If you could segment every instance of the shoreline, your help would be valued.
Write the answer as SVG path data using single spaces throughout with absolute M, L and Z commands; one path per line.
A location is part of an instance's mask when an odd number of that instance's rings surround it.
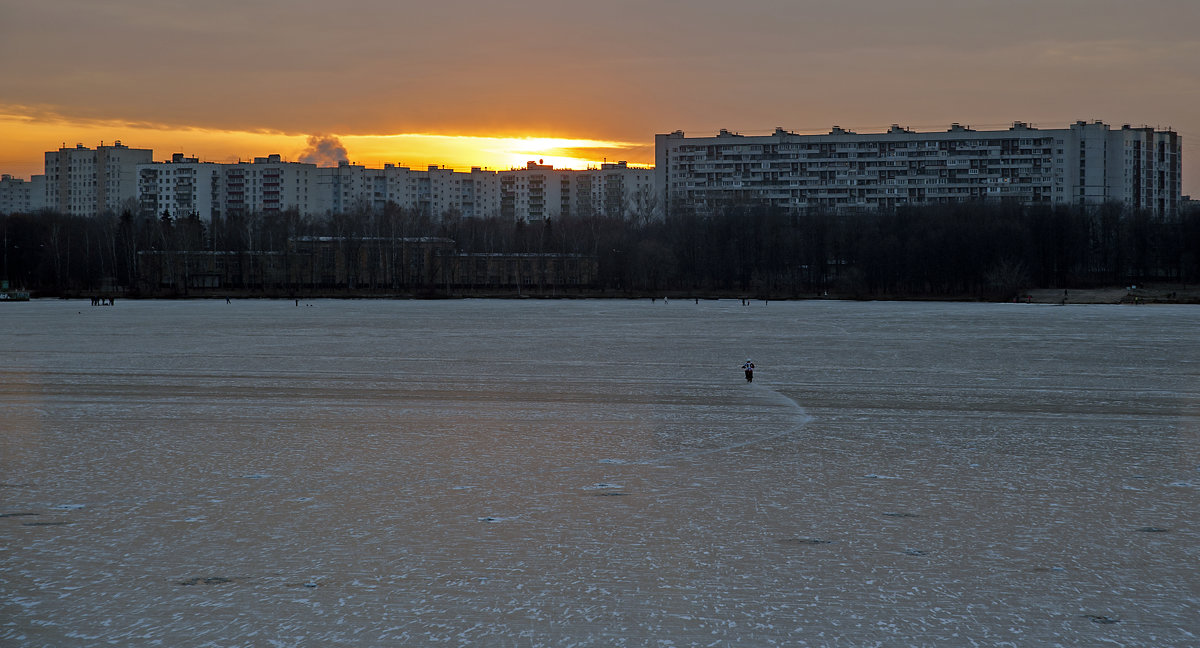
M 1112 287 L 1085 289 L 1041 289 L 1022 291 L 1029 303 L 1060 304 L 1200 304 L 1200 286 L 1177 284 L 1150 284 L 1145 286 Z
M 460 299 L 548 300 L 565 299 L 669 300 L 685 301 L 744 300 L 750 302 L 819 300 L 846 301 L 951 302 L 1065 304 L 1200 304 L 1200 285 L 1170 284 L 1152 284 L 1142 286 L 1071 289 L 1050 288 L 1021 290 L 1016 296 L 1005 299 L 975 295 L 933 295 L 791 294 L 763 294 L 750 291 L 742 293 L 728 291 L 709 293 L 677 291 L 648 292 L 621 292 L 594 290 L 572 291 L 454 291 L 450 293 L 433 292 L 314 291 L 303 294 L 254 290 L 194 291 L 188 294 L 161 294 L 151 295 L 117 291 L 77 291 L 60 295 L 30 295 L 34 299 L 118 299 L 122 300 L 263 299 L 294 300 L 331 299 L 449 300 Z

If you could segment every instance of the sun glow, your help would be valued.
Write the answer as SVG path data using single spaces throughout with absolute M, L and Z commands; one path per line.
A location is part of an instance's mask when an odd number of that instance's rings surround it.
M 355 161 L 375 167 L 386 162 L 415 168 L 434 165 L 463 169 L 475 166 L 498 170 L 524 167 L 530 161 L 560 168 L 582 169 L 599 165 L 605 161 L 615 161 L 618 157 L 636 164 L 645 162 L 639 158 L 644 147 L 630 143 L 598 140 L 536 137 L 495 137 L 404 134 L 400 135 L 342 136 L 341 140 Z
M 269 131 L 223 130 L 107 120 L 72 120 L 64 117 L 27 114 L 0 108 L 0 139 L 6 143 L 0 152 L 0 171 L 26 177 L 44 172 L 44 152 L 81 143 L 90 148 L 119 141 L 132 148 L 153 148 L 155 160 L 169 159 L 174 152 L 213 162 L 233 162 L 279 153 L 285 160 L 297 161 L 311 151 L 313 138 L 335 142 L 351 163 L 374 168 L 389 164 L 419 169 L 434 166 L 463 170 L 478 167 L 494 170 L 524 168 L 529 161 L 561 168 L 582 169 L 621 159 L 635 165 L 651 164 L 654 144 L 585 139 L 542 137 L 492 137 L 436 134 L 294 134 Z M 324 160 L 320 165 L 335 165 L 337 160 Z

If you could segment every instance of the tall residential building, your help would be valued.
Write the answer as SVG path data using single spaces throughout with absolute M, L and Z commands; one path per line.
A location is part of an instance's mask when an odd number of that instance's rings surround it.
M 499 216 L 501 204 L 501 182 L 497 172 L 474 167 L 468 172 L 458 172 L 430 165 L 425 172 L 411 173 L 410 178 L 414 175 L 417 201 L 415 206 L 434 217 L 483 218 Z
M 504 218 L 533 221 L 563 216 L 603 214 L 621 218 L 648 217 L 657 211 L 653 169 L 630 168 L 625 162 L 602 165 L 600 169 L 570 170 L 530 161 L 524 168 L 496 172 L 475 166 L 467 173 L 432 165 L 423 170 L 387 164 L 380 170 L 344 162 L 333 168 L 285 161 L 277 154 L 229 164 L 203 162 L 177 153 L 169 161 L 152 162 L 152 150 L 126 148 L 119 143 L 94 150 L 79 146 L 46 153 L 46 206 L 61 212 L 88 215 L 129 210 L 156 217 L 165 212 L 178 219 L 194 214 L 204 221 L 241 214 L 274 213 L 296 208 L 304 216 L 323 216 L 362 209 L 380 211 L 390 204 L 424 213 L 434 218 Z
M 628 218 L 633 217 L 646 219 L 654 216 L 658 211 L 654 169 L 638 168 L 630 168 L 624 160 L 614 164 L 608 163 L 602 164 L 599 170 L 591 170 L 584 172 L 591 176 L 591 203 L 596 211 L 610 217 Z
M 918 133 L 895 125 L 885 133 L 859 134 L 836 127 L 825 135 L 799 135 L 779 129 L 769 136 L 743 136 L 722 130 L 716 137 L 686 137 L 682 131 L 656 136 L 656 185 L 660 204 L 708 211 L 727 202 L 753 201 L 795 211 L 814 208 L 873 210 L 907 204 L 924 204 L 987 199 L 1010 199 L 1026 204 L 1097 204 L 1114 201 L 1165 216 L 1178 213 L 1181 190 L 1181 140 L 1176 132 L 1125 126 L 1115 131 L 1102 122 L 1079 122 L 1062 129 L 1037 129 L 1018 121 L 1008 130 L 978 131 L 956 124 L 944 132 Z
M 380 170 L 344 162 L 335 167 L 317 169 L 322 214 L 329 214 L 364 209 L 382 210 L 389 203 L 436 218 L 487 218 L 501 216 L 507 219 L 533 221 L 572 215 L 608 214 L 623 217 L 652 213 L 654 209 L 653 169 L 630 168 L 625 162 L 603 165 L 601 169 L 576 170 L 562 169 L 532 161 L 522 168 L 496 172 L 473 166 L 469 173 L 432 165 L 423 170 L 387 164 Z
M 28 181 L 4 173 L 0 178 L 0 214 L 27 214 L 35 212 L 43 208 L 45 204 L 45 176 L 35 175 Z
M 525 168 L 500 171 L 500 214 L 506 218 L 533 221 L 566 216 L 588 216 L 602 214 L 612 217 L 631 218 L 640 215 L 648 217 L 655 212 L 654 173 L 652 169 L 630 168 L 624 161 L 613 164 L 603 164 L 600 169 L 573 170 L 569 169 L 556 169 L 552 166 L 530 161 Z
M 380 170 L 372 169 L 343 160 L 335 167 L 320 167 L 316 169 L 318 202 L 317 209 L 321 214 L 350 212 L 359 207 L 366 209 L 383 207 L 386 203 L 386 181 Z
M 571 210 L 571 183 L 572 177 L 567 170 L 555 170 L 553 166 L 530 161 L 524 169 L 515 169 L 499 172 L 500 184 L 500 214 L 504 219 L 537 221 L 556 216 Z
M 1108 168 L 1110 178 L 1109 185 L 1116 188 L 1108 197 L 1136 208 L 1148 210 L 1158 215 L 1176 215 L 1184 206 L 1182 193 L 1182 143 L 1180 135 L 1172 131 L 1160 131 L 1149 127 L 1135 128 L 1123 126 L 1121 130 L 1113 132 L 1107 146 L 1115 148 L 1111 155 L 1114 161 Z
M 110 146 L 102 145 L 93 150 L 79 144 L 74 148 L 63 148 L 45 153 L 45 173 L 46 183 L 45 206 L 62 213 L 84 216 L 94 216 L 107 212 L 118 213 L 124 208 L 136 206 L 138 187 L 138 165 L 152 162 L 152 151 L 148 149 L 132 149 L 117 142 Z
M 165 213 L 175 218 L 185 218 L 193 214 L 207 222 L 211 222 L 214 213 L 220 214 L 220 180 L 222 173 L 222 165 L 203 162 L 194 157 L 187 157 L 178 153 L 173 155 L 171 161 L 138 165 L 138 203 L 143 216 L 161 216 Z
M 435 218 L 450 216 L 468 218 L 496 216 L 500 207 L 499 184 L 496 172 L 473 167 L 470 172 L 460 172 L 430 164 L 426 170 L 416 170 L 387 163 L 382 169 L 372 169 L 342 161 L 339 166 L 318 169 L 320 191 L 323 201 L 321 211 L 326 214 L 351 211 L 361 208 L 382 210 L 390 203 L 402 208 L 415 210 Z
M 500 213 L 501 200 L 500 187 L 500 178 L 497 172 L 477 167 L 472 167 L 468 176 L 456 179 L 450 187 L 450 193 L 458 203 L 450 206 L 464 218 L 488 218 L 497 217 Z
M 283 161 L 279 154 L 272 154 L 265 157 L 254 158 L 252 162 L 243 162 L 221 165 L 218 194 L 219 216 L 224 217 L 257 213 L 272 214 L 294 209 L 305 215 L 319 214 L 322 204 L 318 171 L 316 164 Z

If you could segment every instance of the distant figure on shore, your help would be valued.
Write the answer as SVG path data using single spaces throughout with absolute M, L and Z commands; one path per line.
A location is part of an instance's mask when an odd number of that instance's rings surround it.
M 745 363 L 741 366 L 745 373 L 745 378 L 747 382 L 753 382 L 753 374 L 755 367 L 754 363 L 748 358 Z

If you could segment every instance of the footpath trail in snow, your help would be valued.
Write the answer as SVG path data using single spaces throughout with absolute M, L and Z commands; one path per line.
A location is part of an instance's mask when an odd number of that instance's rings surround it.
M 752 438 L 720 446 L 686 453 L 670 455 L 630 462 L 636 464 L 662 464 L 683 459 L 692 459 L 697 457 L 729 451 L 744 447 L 772 441 L 802 431 L 805 425 L 812 419 L 798 403 L 785 395 L 764 385 L 760 382 L 748 385 L 757 394 L 766 394 L 771 396 L 773 400 L 786 405 L 794 410 L 794 420 L 787 425 L 782 425 L 782 429 Z

